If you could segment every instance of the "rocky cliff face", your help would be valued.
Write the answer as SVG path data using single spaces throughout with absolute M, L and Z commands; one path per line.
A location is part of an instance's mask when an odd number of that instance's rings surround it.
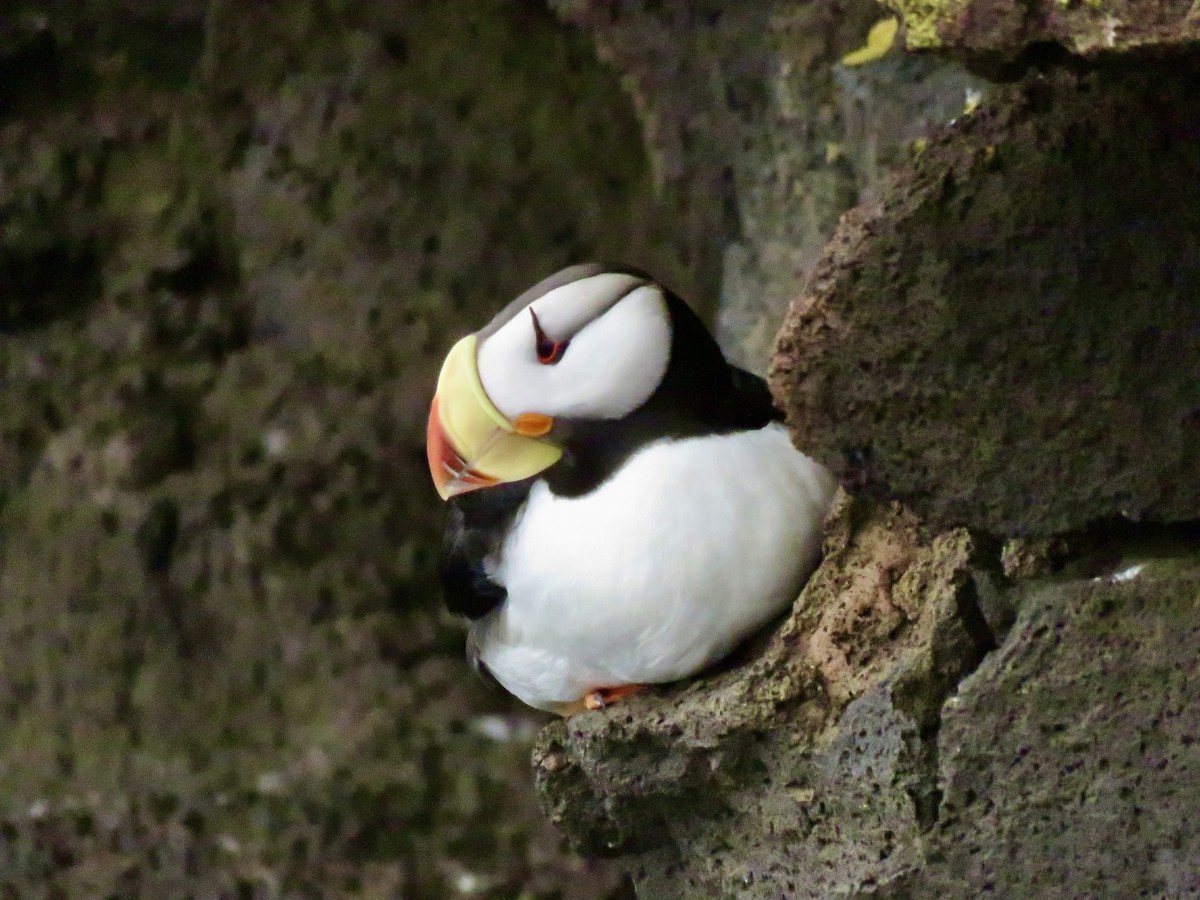
M 1197 531 L 1197 137 L 1194 2 L 899 3 L 909 46 L 938 46 L 957 61 L 892 53 L 858 68 L 839 63 L 888 12 L 869 0 L 472 3 L 318 0 L 276 5 L 181 0 L 11 1 L 0 17 L 0 893 L 65 896 L 610 896 L 626 867 L 644 896 L 1038 896 L 1069 886 L 1083 896 L 1184 895 L 1198 885 Z M 619 258 L 652 269 L 711 313 L 732 356 L 771 377 L 799 444 L 838 471 L 848 489 L 827 525 L 826 560 L 786 619 L 714 674 L 547 728 L 536 745 L 534 775 L 551 818 L 593 861 L 562 852 L 529 794 L 528 752 L 541 720 L 472 682 L 432 581 L 438 517 L 420 453 L 425 404 L 445 347 L 530 282 L 579 257 Z M 1008 83 L 974 106 L 984 83 L 958 64 Z
M 1200 232 L 1196 201 L 1200 120 L 1189 11 L 1148 8 L 1105 58 L 1080 32 L 1095 16 L 1068 9 L 1041 28 L 988 31 L 995 3 L 959 5 L 948 32 L 943 10 L 905 10 L 909 41 L 925 25 L 979 71 L 1021 75 L 918 145 L 909 161 L 843 220 L 792 300 L 775 346 L 770 379 L 800 447 L 833 467 L 849 492 L 827 522 L 826 558 L 784 621 L 720 673 L 545 729 L 533 759 L 544 803 L 555 822 L 588 852 L 620 855 L 646 897 L 1009 896 L 1179 896 L 1200 891 L 1200 847 L 1193 825 L 1200 798 L 1200 497 L 1196 494 L 1200 441 Z M 1067 49 L 1088 48 L 1087 64 L 1024 70 L 1060 59 L 1034 46 L 1057 34 Z M 1177 26 L 1154 52 L 1123 53 L 1148 43 L 1168 19 Z
M 729 670 L 604 712 L 584 714 L 544 730 L 533 760 L 548 811 L 560 828 L 589 853 L 621 855 L 643 896 L 658 897 L 978 896 L 1031 896 L 1057 893 L 1066 884 L 1083 896 L 1182 895 L 1200 887 L 1199 846 L 1192 826 L 1197 790 L 1197 636 L 1200 632 L 1200 581 L 1195 530 L 1105 541 L 1055 573 L 1023 579 L 1003 575 L 999 554 L 961 529 L 931 536 L 901 507 L 846 501 L 831 515 L 826 560 L 802 593 L 786 622 Z
M 681 226 L 698 239 L 717 239 L 719 270 L 705 276 L 721 283 L 716 331 L 728 356 L 751 371 L 765 372 L 773 336 L 785 307 L 798 291 L 840 214 L 859 200 L 876 196 L 888 167 L 904 159 L 911 144 L 933 126 L 960 113 L 967 93 L 983 84 L 956 67 L 937 60 L 892 56 L 867 67 L 840 66 L 840 57 L 862 44 L 872 23 L 885 15 L 872 0 L 822 3 L 736 3 L 717 0 L 652 4 L 551 0 L 558 16 L 593 35 L 600 58 L 616 67 L 638 110 L 655 178 L 675 201 Z

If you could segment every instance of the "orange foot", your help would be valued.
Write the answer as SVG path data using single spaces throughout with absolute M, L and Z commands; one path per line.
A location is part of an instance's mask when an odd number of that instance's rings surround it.
M 584 698 L 584 707 L 589 710 L 601 710 L 625 697 L 647 690 L 647 685 L 637 684 L 629 684 L 607 688 L 599 688 L 587 694 Z

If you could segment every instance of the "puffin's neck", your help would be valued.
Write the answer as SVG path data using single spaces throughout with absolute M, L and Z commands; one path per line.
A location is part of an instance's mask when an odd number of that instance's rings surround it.
M 597 488 L 612 475 L 637 451 L 649 444 L 662 439 L 677 439 L 713 433 L 702 420 L 694 416 L 651 407 L 650 403 L 621 420 L 595 421 L 574 420 L 562 423 L 563 457 L 543 475 L 552 492 L 559 496 L 576 497 L 586 494 Z
M 765 424 L 741 402 L 728 366 L 718 346 L 696 315 L 677 296 L 666 294 L 672 325 L 672 341 L 668 367 L 657 390 L 644 405 L 618 420 L 561 420 L 556 424 L 554 438 L 564 449 L 563 458 L 543 475 L 553 494 L 575 498 L 596 489 L 641 448 L 655 441 L 717 434 Z

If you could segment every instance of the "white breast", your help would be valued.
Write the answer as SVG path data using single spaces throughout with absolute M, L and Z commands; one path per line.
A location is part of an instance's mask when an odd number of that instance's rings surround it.
M 504 687 L 531 706 L 552 709 L 602 687 L 671 681 L 691 675 L 718 659 L 792 602 L 819 555 L 821 522 L 836 485 L 827 471 L 792 447 L 785 428 L 774 423 L 758 431 L 658 442 L 642 449 L 596 491 L 576 499 L 555 497 L 543 481 L 537 482 L 488 574 L 508 590 L 507 602 L 473 625 L 472 638 L 483 662 Z

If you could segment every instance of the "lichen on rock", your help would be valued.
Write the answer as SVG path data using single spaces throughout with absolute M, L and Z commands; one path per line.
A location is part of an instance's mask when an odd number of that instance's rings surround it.
M 939 50 L 959 58 L 978 71 L 995 74 L 1021 70 L 1023 60 L 1059 58 L 1069 55 L 1099 61 L 1129 54 L 1144 53 L 1148 56 L 1194 49 L 1200 41 L 1200 17 L 1192 0 L 1036 0 L 1030 3 L 1013 0 L 881 0 L 903 18 L 906 46 L 911 50 Z

